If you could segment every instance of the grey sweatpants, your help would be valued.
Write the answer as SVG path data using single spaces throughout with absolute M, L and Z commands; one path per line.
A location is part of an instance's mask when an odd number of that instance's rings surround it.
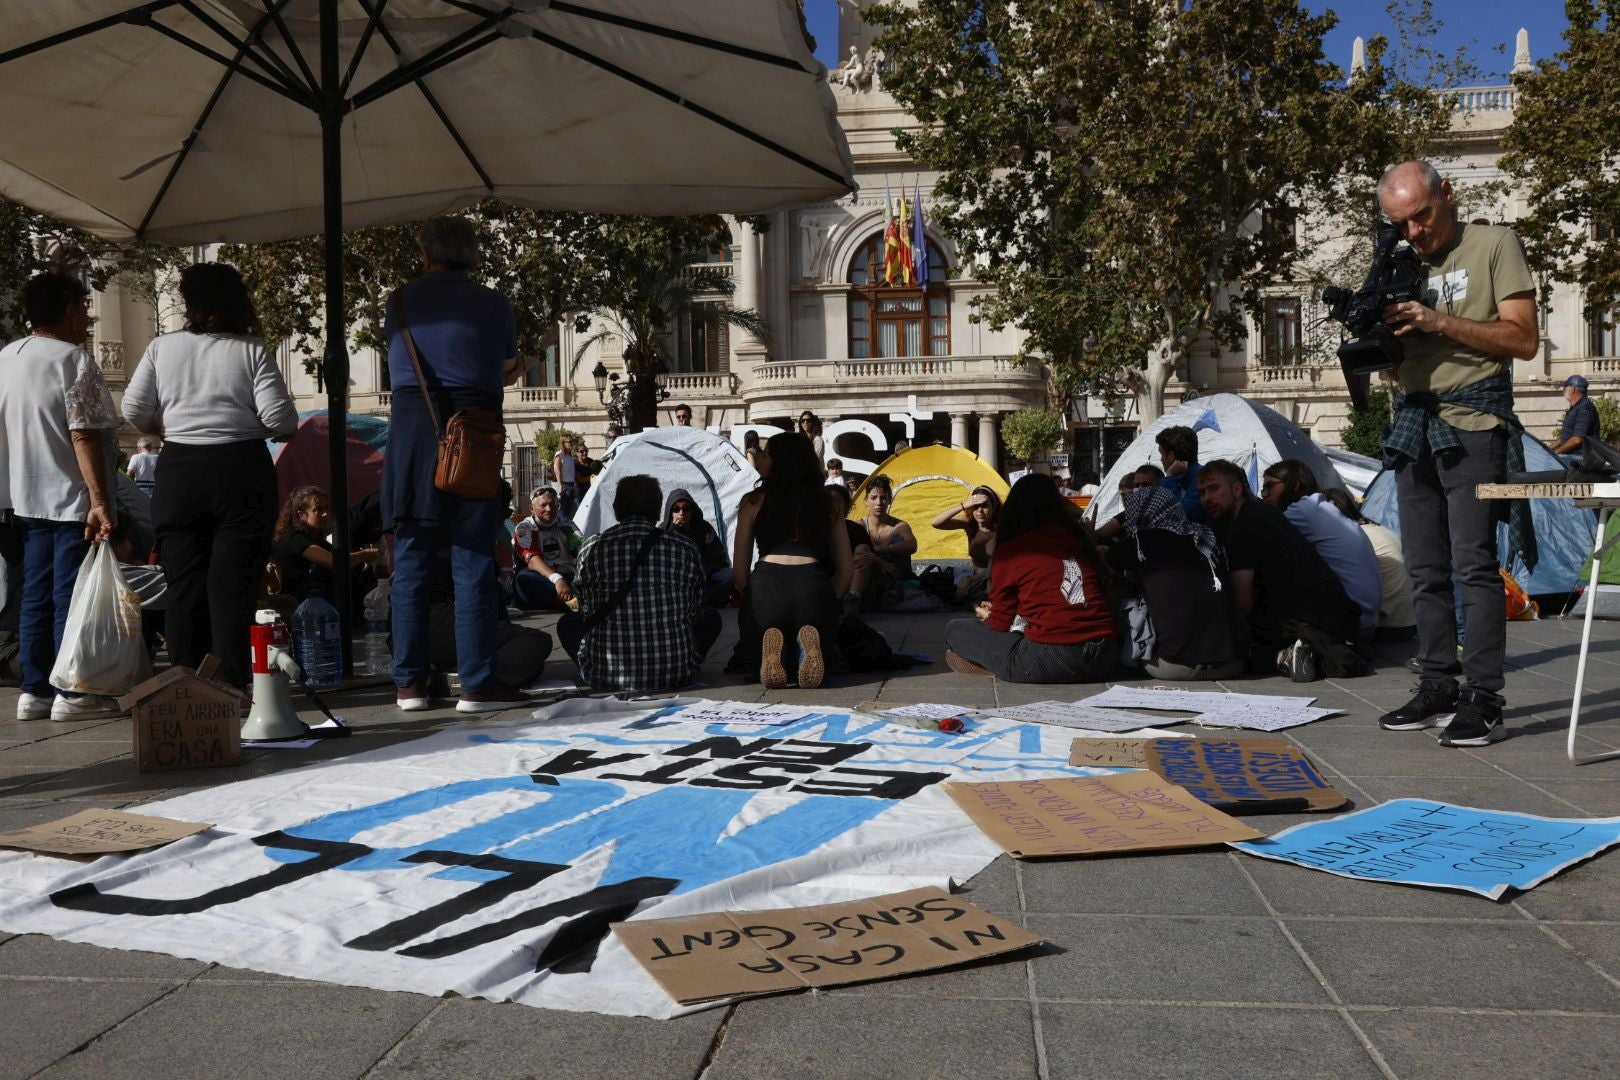
M 1010 682 L 1031 683 L 1095 682 L 1105 679 L 1116 666 L 1119 646 L 1114 638 L 1097 639 L 1073 645 L 1048 644 L 1030 641 L 1021 633 L 996 631 L 977 618 L 955 619 L 946 625 L 945 635 L 947 646 L 959 655 L 992 670 L 997 677 Z

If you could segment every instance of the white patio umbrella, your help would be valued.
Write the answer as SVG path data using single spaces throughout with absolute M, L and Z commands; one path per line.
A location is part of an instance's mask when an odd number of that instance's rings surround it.
M 6 0 L 0 25 L 0 95 L 8 114 L 0 130 L 0 194 L 103 237 L 172 243 L 257 242 L 323 233 L 327 242 L 327 339 L 323 366 L 332 423 L 334 505 L 347 504 L 341 453 L 349 374 L 341 284 L 341 231 L 349 227 L 423 218 L 493 197 L 534 208 L 652 215 L 766 211 L 836 197 L 852 189 L 852 164 L 820 66 L 808 50 L 794 0 L 516 0 Z M 348 550 L 347 522 L 338 514 L 333 556 L 341 566 Z M 347 578 L 339 574 L 335 600 L 348 625 Z

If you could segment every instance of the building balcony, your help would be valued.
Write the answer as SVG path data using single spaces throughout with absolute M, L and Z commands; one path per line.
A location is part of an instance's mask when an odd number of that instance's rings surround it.
M 919 404 L 948 409 L 964 408 L 998 411 L 1035 406 L 1045 391 L 1045 378 L 1039 363 L 1028 363 L 1015 356 L 955 356 L 889 357 L 864 359 L 792 361 L 756 365 L 741 395 L 755 412 L 780 404 L 791 410 L 813 404 L 840 412 L 877 411 L 905 407 L 909 397 L 917 396 Z
M 666 374 L 664 384 L 672 400 L 691 398 L 731 397 L 737 393 L 738 379 L 733 372 L 675 372 Z
M 1320 384 L 1323 372 L 1322 365 L 1310 363 L 1275 365 L 1256 365 L 1249 368 L 1249 385 L 1258 389 L 1315 388 Z

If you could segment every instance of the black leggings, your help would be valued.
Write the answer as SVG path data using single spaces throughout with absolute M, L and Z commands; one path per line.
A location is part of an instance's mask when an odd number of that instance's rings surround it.
M 196 668 L 210 652 L 221 661 L 219 678 L 242 688 L 249 683 L 249 630 L 270 549 L 276 510 L 276 477 L 267 447 L 262 439 L 218 445 L 166 444 L 160 454 L 152 509 L 159 556 L 168 580 L 166 635 L 171 663 Z
M 751 669 L 757 669 L 760 658 L 761 635 L 765 629 L 776 628 L 783 632 L 784 644 L 790 656 L 796 656 L 796 635 L 802 625 L 816 626 L 824 650 L 835 648 L 840 611 L 829 573 L 822 564 L 787 565 L 759 561 L 753 566 L 744 604 L 739 611 L 739 642 L 736 659 Z

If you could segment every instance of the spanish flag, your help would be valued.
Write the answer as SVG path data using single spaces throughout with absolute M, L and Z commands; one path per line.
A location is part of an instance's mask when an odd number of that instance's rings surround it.
M 901 254 L 901 247 L 903 232 L 890 200 L 890 194 L 886 183 L 885 196 L 886 227 L 884 237 L 884 283 L 891 286 L 897 284 L 897 279 L 904 281 L 907 273 Z

